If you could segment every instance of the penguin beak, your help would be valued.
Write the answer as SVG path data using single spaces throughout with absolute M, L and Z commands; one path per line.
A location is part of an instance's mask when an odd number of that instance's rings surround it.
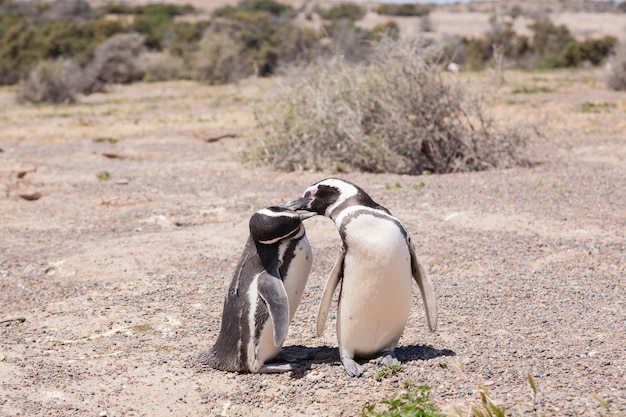
M 301 221 L 315 216 L 319 214 L 315 212 L 305 212 L 303 213 L 298 213 L 299 216 Z
M 309 212 L 311 202 L 313 201 L 313 197 L 307 196 L 309 197 L 302 197 L 288 202 L 283 206 L 295 211 L 304 210 L 308 211 L 298 213 L 301 220 L 305 220 L 319 214 L 315 212 Z

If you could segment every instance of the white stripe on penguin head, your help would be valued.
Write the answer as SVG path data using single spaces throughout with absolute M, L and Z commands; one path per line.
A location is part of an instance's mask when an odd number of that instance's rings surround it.
M 270 217 L 282 217 L 299 218 L 299 215 L 297 213 L 290 211 L 275 211 L 269 209 L 269 208 L 265 208 L 257 211 L 258 214 Z
M 331 214 L 334 210 L 336 208 L 348 199 L 358 194 L 358 189 L 353 185 L 342 180 L 334 178 L 329 178 L 318 183 L 310 187 L 306 191 L 311 191 L 314 195 L 314 190 L 316 191 L 319 186 L 322 185 L 333 187 L 339 190 L 339 195 L 336 201 L 332 204 L 328 206 L 324 214 L 326 217 L 330 217 Z
M 257 210 L 257 214 L 269 217 L 276 218 L 284 217 L 289 218 L 294 218 L 300 220 L 300 216 L 298 213 L 290 211 L 274 211 L 266 208 L 258 211 Z M 287 234 L 271 239 L 258 241 L 261 243 L 267 245 L 273 244 L 279 241 L 294 235 L 294 230 L 290 230 Z M 295 237 L 298 237 L 304 232 L 302 231 Z M 299 229 L 302 229 L 300 225 Z

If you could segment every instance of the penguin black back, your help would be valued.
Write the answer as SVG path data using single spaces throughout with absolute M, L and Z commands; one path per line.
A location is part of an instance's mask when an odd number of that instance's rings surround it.
M 252 214 L 249 223 L 250 234 L 236 269 L 224 302 L 220 332 L 214 346 L 198 355 L 197 362 L 220 370 L 244 372 L 257 372 L 264 362 L 264 356 L 272 355 L 277 346 L 276 355 L 286 335 L 290 319 L 293 314 L 290 310 L 291 295 L 286 292 L 283 281 L 287 277 L 290 262 L 296 255 L 296 249 L 303 241 L 310 254 L 310 247 L 304 233 L 301 216 L 288 208 L 270 207 Z M 271 319 L 275 333 L 272 346 L 263 349 L 273 351 L 268 354 L 260 351 L 262 333 Z M 310 270 L 310 261 L 309 268 L 297 276 L 304 286 Z M 299 302 L 300 292 L 293 311 Z

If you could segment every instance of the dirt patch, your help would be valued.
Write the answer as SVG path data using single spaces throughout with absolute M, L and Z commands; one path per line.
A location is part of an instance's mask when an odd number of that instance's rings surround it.
M 405 378 L 430 385 L 437 404 L 446 409 L 475 402 L 479 385 L 488 387 L 495 399 L 534 415 L 533 408 L 546 415 L 601 415 L 603 410 L 591 394 L 598 394 L 617 412 L 626 412 L 626 304 L 626 144 L 624 140 L 626 104 L 623 96 L 604 90 L 600 72 L 566 71 L 542 74 L 506 73 L 507 83 L 498 91 L 486 89 L 490 106 L 501 120 L 522 120 L 542 126 L 545 135 L 529 148 L 535 168 L 420 177 L 352 173 L 342 176 L 358 184 L 405 222 L 412 234 L 421 260 L 435 283 L 440 305 L 440 327 L 436 333 L 427 332 L 419 296 L 397 352 L 407 368 L 396 377 L 375 381 L 376 365 L 368 363 L 362 379 L 348 379 L 338 360 L 332 310 L 324 337 L 315 338 L 314 323 L 321 291 L 339 248 L 338 232 L 326 218 L 307 219 L 307 232 L 315 253 L 313 271 L 284 346 L 303 345 L 316 350 L 312 370 L 280 375 L 243 375 L 194 369 L 190 359 L 216 339 L 224 294 L 246 239 L 248 218 L 256 209 L 297 197 L 305 187 L 332 173 L 285 173 L 244 168 L 237 161 L 240 136 L 206 142 L 222 132 L 242 132 L 253 122 L 248 105 L 273 85 L 267 80 L 251 80 L 234 87 L 206 87 L 184 81 L 116 87 L 110 94 L 90 96 L 76 106 L 15 106 L 12 89 L 0 88 L 0 214 L 0 416 L 35 415 L 135 416 L 196 415 L 261 416 L 358 415 L 362 407 L 398 392 Z M 550 85 L 549 93 L 513 94 L 516 87 L 539 83 Z M 616 103 L 599 113 L 581 113 L 580 104 L 586 101 Z M 540 391 L 535 405 L 526 375 L 532 374 Z M 481 90 L 488 79 L 483 75 L 469 80 Z M 28 201 L 19 195 L 39 193 L 41 198 Z M 103 170 L 111 174 L 109 182 L 97 179 Z M 93 140 L 101 137 L 115 138 L 117 142 Z

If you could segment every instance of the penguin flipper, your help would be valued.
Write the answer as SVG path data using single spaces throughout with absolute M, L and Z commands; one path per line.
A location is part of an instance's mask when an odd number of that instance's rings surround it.
M 268 308 L 269 314 L 274 326 L 274 342 L 275 346 L 282 346 L 283 343 L 287 336 L 290 318 L 289 303 L 288 297 L 283 283 L 280 279 L 264 271 L 258 276 L 258 293 Z
M 346 252 L 343 248 L 342 251 L 337 259 L 325 285 L 318 313 L 317 322 L 317 336 L 319 337 L 323 336 L 325 324 L 327 320 L 328 313 L 332 300 L 333 295 L 339 283 L 343 277 L 343 264 Z
M 412 269 L 412 275 L 420 290 L 424 304 L 428 325 L 431 331 L 435 331 L 437 327 L 438 317 L 438 310 L 436 296 L 432 282 L 419 262 L 415 252 L 414 246 L 409 237 L 407 241 L 411 257 Z

